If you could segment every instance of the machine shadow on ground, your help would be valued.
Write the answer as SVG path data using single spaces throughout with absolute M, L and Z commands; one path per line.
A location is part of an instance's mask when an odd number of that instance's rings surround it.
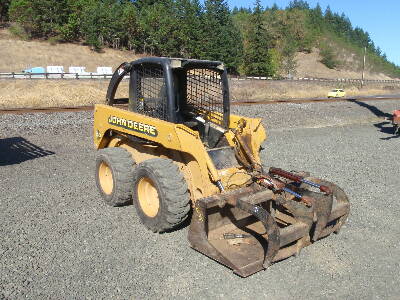
M 400 137 L 400 135 L 395 133 L 395 130 L 391 122 L 387 121 L 382 121 L 384 122 L 380 122 L 373 125 L 378 128 L 382 133 L 390 135 L 390 136 L 383 138 L 379 138 L 382 140 L 389 140 L 393 139 L 398 138 Z
M 371 105 L 361 101 L 355 100 L 349 100 L 354 103 L 355 103 L 360 106 L 366 108 L 376 116 L 378 117 L 389 118 L 391 117 L 391 114 L 386 112 L 381 111 L 380 109 L 375 106 Z
M 0 166 L 19 164 L 26 161 L 55 154 L 54 152 L 47 150 L 41 148 L 33 144 L 24 138 L 20 137 L 12 137 L 10 138 L 0 139 Z
M 391 122 L 385 120 L 385 121 L 374 124 L 374 126 L 378 128 L 382 133 L 390 135 L 392 135 L 384 138 L 379 138 L 382 140 L 388 140 L 400 137 L 400 135 L 395 134 L 393 126 L 391 126 Z M 391 113 L 384 112 L 379 109 L 375 106 L 359 101 L 355 99 L 351 99 L 350 101 L 355 103 L 362 107 L 366 108 L 376 116 L 378 117 L 387 119 L 392 117 Z

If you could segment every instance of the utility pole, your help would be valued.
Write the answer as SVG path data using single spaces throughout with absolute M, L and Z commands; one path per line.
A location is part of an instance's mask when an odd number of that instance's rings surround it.
M 363 87 L 364 83 L 365 72 L 366 58 L 366 47 L 364 47 L 364 51 L 363 64 L 362 77 L 361 84 L 361 88 Z

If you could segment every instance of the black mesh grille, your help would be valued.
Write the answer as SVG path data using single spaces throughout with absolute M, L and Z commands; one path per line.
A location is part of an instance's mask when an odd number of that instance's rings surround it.
M 162 67 L 157 65 L 147 65 L 145 66 L 141 65 L 137 67 L 137 81 L 136 85 L 137 91 L 137 97 L 135 105 L 135 111 L 142 114 L 152 117 L 164 120 L 167 120 L 167 100 L 164 73 Z
M 204 119 L 208 120 L 221 126 L 223 126 L 223 101 L 222 80 L 221 75 L 218 71 L 206 69 L 192 69 L 187 71 L 187 109 L 194 111 L 197 114 L 202 115 Z M 210 115 L 209 112 L 215 112 Z

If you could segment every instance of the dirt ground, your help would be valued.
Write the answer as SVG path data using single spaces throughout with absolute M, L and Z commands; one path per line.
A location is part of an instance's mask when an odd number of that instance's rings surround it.
M 299 257 L 291 257 L 247 278 L 240 278 L 227 268 L 190 248 L 187 239 L 188 227 L 165 234 L 154 234 L 141 225 L 132 205 L 117 208 L 108 206 L 102 201 L 95 184 L 94 173 L 96 152 L 93 147 L 92 126 L 92 112 L 12 115 L 2 115 L 0 119 L 0 262 L 0 299 L 269 299 L 273 300 L 348 299 L 399 299 L 400 254 L 399 249 L 400 224 L 398 199 L 400 162 L 398 156 L 400 136 L 393 136 L 391 125 L 382 118 L 400 104 L 398 100 L 381 100 L 365 102 L 351 102 L 257 105 L 232 107 L 236 114 L 262 118 L 269 135 L 262 155 L 266 165 L 291 170 L 305 170 L 340 185 L 350 198 L 351 208 L 349 219 L 338 235 L 332 235 L 304 249 Z

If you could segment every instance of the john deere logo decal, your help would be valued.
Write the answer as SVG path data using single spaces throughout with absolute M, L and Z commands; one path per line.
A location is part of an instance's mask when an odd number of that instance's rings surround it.
M 148 136 L 155 137 L 159 134 L 155 126 L 150 125 L 139 122 L 134 121 L 121 118 L 115 116 L 111 116 L 107 119 L 109 124 L 123 128 L 137 132 L 148 135 Z

